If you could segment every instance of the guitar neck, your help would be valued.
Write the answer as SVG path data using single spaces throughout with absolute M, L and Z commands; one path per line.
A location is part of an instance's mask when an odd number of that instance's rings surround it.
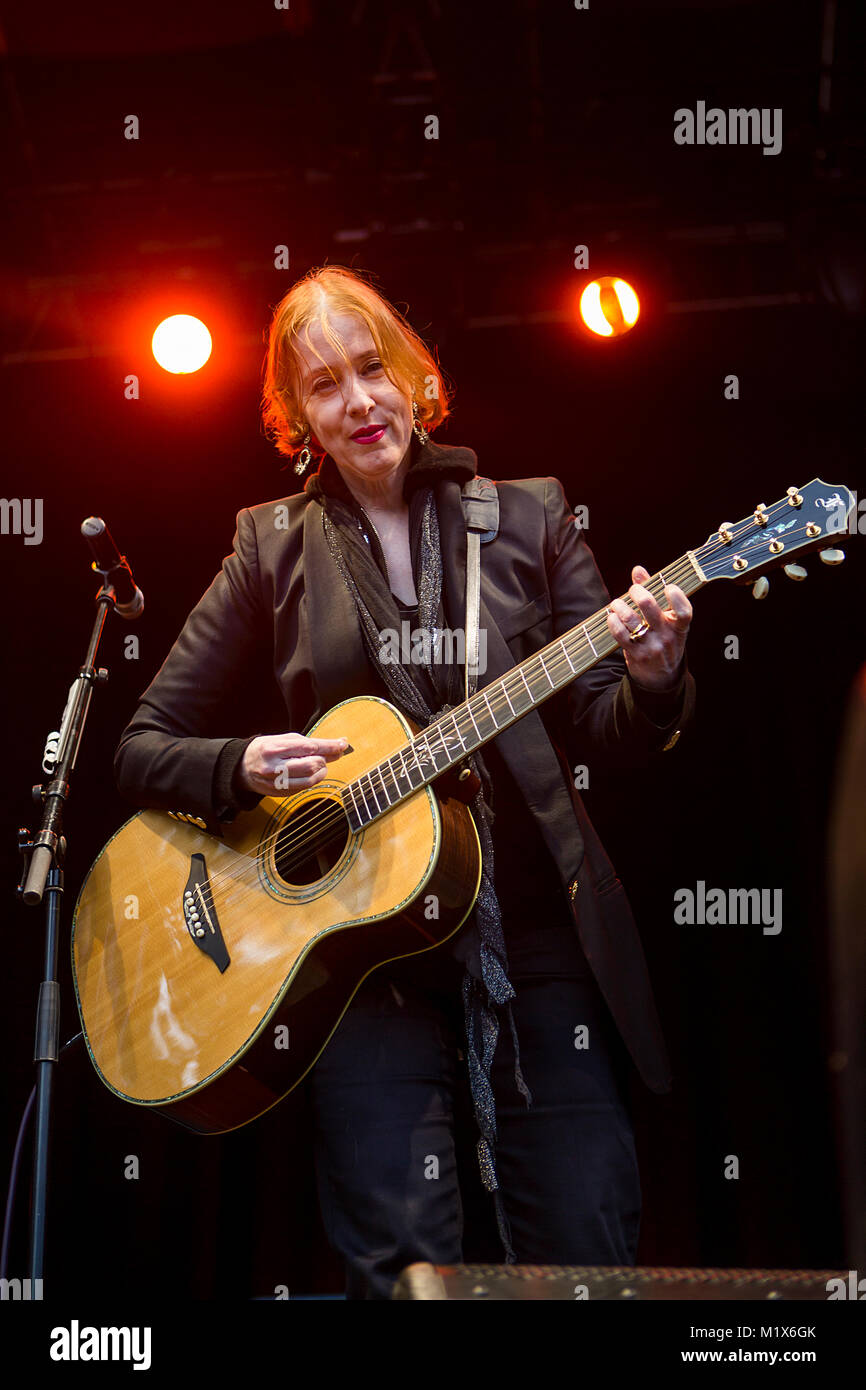
M 389 758 L 376 765 L 343 789 L 342 800 L 350 825 L 356 831 L 373 822 L 410 795 L 468 757 L 614 651 L 618 644 L 609 631 L 605 607 L 554 641 L 455 708 L 442 715 Z M 691 550 L 668 567 L 656 573 L 645 585 L 662 608 L 668 607 L 663 591 L 666 584 L 676 584 L 688 595 L 709 581 Z M 627 594 L 622 600 L 637 611 Z

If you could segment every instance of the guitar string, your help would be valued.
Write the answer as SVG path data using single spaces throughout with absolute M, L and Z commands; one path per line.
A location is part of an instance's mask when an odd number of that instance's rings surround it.
M 345 829 L 352 830 L 348 825 L 343 802 L 322 794 L 316 799 L 315 788 L 308 789 L 314 793 L 307 804 L 315 804 L 318 799 L 323 808 L 314 819 L 306 819 L 297 832 L 286 834 L 286 825 L 281 826 L 268 838 L 259 842 L 256 855 L 250 856 L 238 851 L 230 851 L 244 861 L 247 868 L 239 874 L 214 874 L 210 881 L 211 889 L 220 887 L 224 878 L 233 884 L 242 886 L 244 877 L 258 879 L 258 865 L 265 861 L 271 848 L 276 846 L 281 836 L 285 837 L 278 853 L 282 872 L 289 871 L 307 858 L 310 852 L 324 847 L 343 834 Z M 409 777 L 407 773 L 393 767 L 393 760 L 402 756 L 404 764 L 411 760 L 406 757 L 407 752 L 416 750 L 419 744 L 433 743 L 437 735 L 441 735 L 441 726 L 447 724 L 451 718 L 467 708 L 465 703 L 424 729 L 397 753 L 377 764 L 344 787 L 355 785 L 381 769 L 390 773 L 391 786 L 397 785 L 397 776 Z M 578 625 L 549 645 L 557 649 L 572 633 L 584 646 L 588 646 L 583 629 L 589 629 L 596 641 L 600 641 L 603 632 L 611 642 L 605 615 L 594 614 L 582 624 Z M 575 672 L 562 651 L 554 650 L 541 664 L 541 669 L 549 668 L 557 682 L 561 675 L 576 679 L 580 673 Z M 502 693 L 495 692 L 492 700 L 489 694 L 485 700 L 479 692 L 474 698 L 479 704 L 486 703 L 494 722 L 498 724 L 497 714 L 506 712 L 513 713 L 513 707 Z M 695 574 L 691 564 L 681 565 L 677 562 L 665 572 L 672 577 L 668 582 L 676 582 L 673 576 L 681 577 L 687 572 Z M 529 670 L 534 660 L 538 660 L 540 653 L 536 653 L 522 664 L 526 670 L 533 685 L 541 672 Z M 301 856 L 288 863 L 287 856 L 291 851 L 298 848 L 302 850 Z M 321 835 L 326 828 L 338 831 L 323 841 Z M 537 707 L 537 696 L 519 717 Z M 413 770 L 422 768 L 417 753 L 412 762 Z M 513 677 L 512 670 L 496 684 L 503 685 Z M 236 894 L 229 894 L 223 901 L 227 903 L 236 901 Z M 615 641 L 599 659 L 616 649 Z M 435 755 L 428 758 L 435 770 Z M 400 801 L 407 799 L 405 792 L 401 792 Z M 297 808 L 302 816 L 304 802 Z M 380 770 L 380 780 L 383 789 L 385 784 Z M 421 782 L 414 790 L 420 790 L 425 783 Z M 443 737 L 442 748 L 448 751 Z M 374 797 L 371 781 L 369 793 Z M 565 688 L 569 681 L 565 680 L 561 688 Z M 659 576 L 653 576 L 650 582 L 654 582 Z M 211 890 L 209 897 L 212 904 L 213 899 Z M 555 693 L 552 687 L 549 694 Z
M 298 831 L 286 835 L 286 825 L 279 827 L 270 840 L 261 842 L 258 848 L 264 852 L 254 857 L 239 855 L 247 867 L 248 874 L 254 870 L 256 865 L 262 863 L 271 844 L 276 845 L 282 835 L 284 840 L 280 853 L 280 861 L 281 873 L 289 872 L 308 857 L 311 851 L 322 850 L 336 839 L 341 838 L 348 828 L 348 833 L 352 833 L 351 826 L 347 826 L 347 821 L 344 804 L 342 798 L 338 801 L 323 794 L 318 799 L 322 808 L 314 818 L 306 820 Z M 417 746 L 428 745 L 424 755 L 425 763 L 428 756 L 436 770 L 435 756 L 430 750 L 431 734 L 438 734 L 441 738 L 443 749 L 451 755 L 441 731 L 451 714 L 457 715 L 457 709 L 430 726 L 396 754 L 378 764 L 353 782 L 344 786 L 359 786 L 367 778 L 369 790 L 378 808 L 378 801 L 375 795 L 372 774 L 378 772 L 381 785 L 388 803 L 385 814 L 392 804 L 388 801 L 383 772 L 388 771 L 391 784 L 401 793 L 397 805 L 406 799 L 406 793 L 400 789 L 397 779 L 400 774 L 393 766 L 394 759 L 399 756 L 403 765 L 403 775 L 409 777 L 405 767 L 407 749 L 411 749 L 415 755 L 415 766 L 421 767 L 417 757 Z M 560 673 L 567 675 L 562 666 L 564 653 L 559 649 L 573 632 L 589 628 L 590 623 L 594 623 L 593 631 L 600 637 L 600 630 L 605 630 L 609 642 L 606 622 L 601 625 L 601 615 L 594 615 L 583 624 L 571 630 L 549 645 L 556 649 L 548 656 L 547 664 L 554 672 L 558 681 Z M 688 572 L 695 573 L 687 556 L 668 567 L 667 572 L 661 570 L 647 582 L 650 586 L 661 581 L 666 583 L 675 582 L 677 577 Z M 498 726 L 498 720 L 494 711 L 494 703 L 497 711 L 504 710 L 504 705 L 509 703 L 506 697 L 504 702 L 501 694 L 496 693 L 493 705 L 489 697 L 484 700 L 493 720 Z M 212 882 L 218 886 L 224 877 L 228 877 L 230 882 L 243 888 L 243 871 L 240 875 L 214 875 Z M 732 542 L 718 542 L 701 548 L 704 559 L 710 551 L 718 551 L 731 545 Z M 533 682 L 538 673 L 534 671 L 529 670 L 534 658 L 529 658 L 523 664 Z M 519 714 L 518 719 L 542 702 L 534 698 L 530 706 Z M 292 849 L 301 848 L 301 858 L 287 859 Z M 337 833 L 322 839 L 322 832 L 326 829 L 336 829 Z M 501 688 L 505 687 L 511 673 L 496 683 Z M 568 662 L 571 675 L 576 680 L 581 673 L 573 672 L 570 661 Z M 545 662 L 540 660 L 541 669 L 547 675 Z M 423 780 L 415 790 L 419 790 L 427 782 Z M 615 643 L 603 655 L 609 654 L 615 647 Z M 567 678 L 560 689 L 571 683 Z M 535 659 L 541 658 L 542 653 L 535 653 Z M 556 687 L 552 685 L 549 694 L 553 694 Z M 378 819 L 382 813 L 377 810 L 377 816 L 371 819 Z M 793 539 L 798 533 L 794 532 L 788 539 Z M 631 611 L 639 611 L 633 605 Z M 317 798 L 310 799 L 314 805 Z M 455 717 L 455 726 L 460 729 Z M 359 788 L 364 797 L 363 787 Z M 211 891 L 208 895 L 213 902 Z M 514 713 L 513 706 L 508 711 Z
M 344 784 L 344 787 L 354 786 L 358 782 L 371 777 L 373 773 L 380 769 L 388 772 L 391 776 L 392 783 L 396 783 L 398 778 L 408 776 L 403 768 L 394 768 L 394 761 L 403 758 L 408 750 L 416 750 L 421 746 L 434 741 L 436 736 L 441 735 L 442 729 L 446 727 L 450 721 L 456 724 L 456 716 L 467 707 L 465 702 L 433 722 L 427 729 L 420 731 L 412 740 L 396 753 L 375 765 L 350 783 Z M 578 624 L 560 637 L 555 639 L 547 645 L 556 649 L 570 637 L 574 634 L 585 643 L 584 628 L 590 628 L 591 623 L 595 623 L 592 633 L 597 640 L 604 634 L 610 640 L 606 622 L 602 622 L 598 614 L 594 614 L 582 624 Z M 477 707 L 483 703 L 488 706 L 488 710 L 492 713 L 491 692 L 493 697 L 497 713 L 504 712 L 509 703 L 506 697 L 495 688 L 485 687 L 483 697 L 481 691 L 473 699 Z M 553 661 L 557 663 L 556 671 L 557 679 L 560 674 L 569 676 L 575 679 L 584 672 L 574 671 L 571 665 L 559 650 L 555 650 L 547 656 L 546 665 L 553 669 Z M 540 660 L 545 648 L 520 664 L 528 667 L 535 660 Z M 494 684 L 501 687 L 513 679 L 513 670 Z M 284 830 L 284 826 L 272 836 L 270 841 L 262 842 L 264 848 L 277 840 Z M 694 573 L 693 568 L 689 565 L 676 570 L 678 578 L 687 572 Z M 311 828 L 308 822 L 301 833 L 301 838 L 306 839 Z M 614 642 L 607 651 L 602 654 L 601 659 L 612 652 L 617 644 Z M 676 566 L 670 566 L 667 573 L 673 577 Z M 539 673 L 530 671 L 530 679 L 534 681 Z M 282 847 L 284 851 L 293 841 L 287 840 Z M 538 702 L 537 697 L 533 697 L 533 708 Z M 416 756 L 415 765 L 420 767 L 420 761 Z M 444 739 L 442 739 L 443 748 L 448 751 Z M 520 716 L 530 712 L 530 706 Z M 435 757 L 429 759 L 435 767 Z M 568 666 L 567 672 L 563 664 L 564 659 Z M 453 740 L 453 730 L 449 730 L 450 734 Z M 543 670 L 545 662 L 540 662 Z M 423 783 L 418 783 L 417 791 Z M 424 761 L 429 761 L 425 755 Z M 496 720 L 497 726 L 500 721 Z M 563 685 L 569 683 L 565 681 Z
M 467 708 L 465 703 L 438 719 L 425 730 L 419 732 L 412 741 L 386 760 L 382 760 L 350 783 L 344 784 L 344 790 L 359 785 L 366 777 L 368 784 L 368 789 L 375 802 L 377 800 L 372 779 L 374 773 L 379 772 L 383 791 L 384 789 L 384 779 L 381 774 L 384 770 L 390 775 L 391 784 L 397 786 L 397 791 L 401 790 L 397 784 L 399 776 L 408 777 L 405 767 L 407 749 L 416 752 L 418 747 L 432 742 L 431 735 L 441 735 L 442 730 L 451 718 Z M 343 809 L 344 804 L 341 800 L 339 812 L 334 816 L 324 815 L 317 821 L 307 821 L 299 832 L 294 837 L 290 836 L 284 840 L 281 853 L 285 855 L 295 844 L 301 844 L 305 846 L 313 841 L 316 830 L 327 825 L 343 824 L 345 820 Z M 667 573 L 662 569 L 647 582 L 651 584 L 660 579 L 668 583 L 673 582 L 687 574 L 694 574 L 694 569 L 687 557 L 683 557 L 667 568 Z M 548 645 L 556 647 L 565 642 L 571 633 L 580 632 L 594 622 L 593 635 L 598 637 L 603 633 L 609 641 L 609 636 L 606 622 L 602 623 L 598 614 L 587 619 L 585 623 L 574 628 Z M 514 673 L 509 672 L 495 684 L 501 690 L 494 690 L 494 699 L 497 713 L 504 712 L 505 705 L 509 703 L 500 692 Z M 551 665 L 552 661 L 557 662 L 557 679 L 560 673 L 567 675 L 562 666 L 563 654 L 559 651 L 555 651 L 548 657 L 547 665 Z M 261 842 L 261 848 L 266 850 L 285 833 L 285 825 L 273 834 L 271 840 Z M 480 704 L 482 698 L 497 725 L 499 721 L 494 715 L 489 696 L 487 693 L 489 688 L 484 687 L 486 699 L 478 692 L 477 703 Z M 533 660 L 541 658 L 544 648 L 542 652 L 534 654 L 534 657 L 527 658 L 525 663 L 519 663 L 528 667 Z M 731 543 L 728 542 L 715 542 L 715 550 L 721 550 Z M 404 765 L 402 769 L 394 769 L 395 759 L 401 759 Z M 577 679 L 582 672 L 578 673 L 573 671 L 569 662 L 569 670 L 573 678 Z M 615 643 L 598 659 L 602 659 L 615 649 Z M 444 751 L 451 753 L 443 736 L 441 740 Z M 712 543 L 708 543 L 702 550 L 705 556 Z M 520 713 L 520 718 L 530 712 L 531 706 Z M 538 673 L 537 669 L 534 673 L 530 673 L 530 679 L 534 680 Z M 416 755 L 414 765 L 420 768 L 420 762 Z M 429 758 L 435 769 L 435 756 Z M 326 800 L 324 791 L 319 799 Z M 333 807 L 336 803 L 331 799 L 329 805 Z M 418 783 L 417 791 L 425 783 Z M 542 672 L 546 664 L 541 661 Z M 630 604 L 635 612 L 640 611 Z M 386 811 L 392 806 L 389 801 Z M 533 705 L 539 703 L 533 698 Z M 455 717 L 452 722 L 456 725 L 457 721 Z M 364 795 L 363 787 L 359 792 Z M 401 800 L 405 793 L 401 791 Z M 424 761 L 429 760 L 425 754 Z M 562 685 L 568 684 L 567 679 Z M 747 526 L 751 523 L 741 523 Z M 353 807 L 357 812 L 357 805 Z M 450 731 L 453 739 L 453 731 Z
M 245 855 L 239 852 L 234 852 L 243 862 L 246 867 L 240 874 L 230 875 L 215 874 L 210 884 L 220 886 L 224 877 L 237 887 L 238 891 L 244 891 L 243 884 L 244 877 L 258 877 L 257 866 L 263 862 L 271 845 L 276 845 L 283 835 L 285 840 L 280 851 L 281 872 L 289 872 L 309 857 L 310 853 L 324 848 L 345 833 L 352 833 L 351 827 L 348 823 L 342 798 L 338 801 L 323 795 L 318 799 L 322 809 L 315 818 L 307 820 L 298 832 L 286 834 L 286 825 L 279 827 L 269 840 L 262 841 L 257 848 L 263 852 L 255 856 Z M 441 726 L 447 722 L 451 716 L 466 708 L 465 704 L 437 721 L 419 734 L 410 744 L 406 745 L 396 754 L 374 766 L 349 784 L 345 784 L 343 790 L 350 786 L 358 786 L 366 777 L 370 793 L 378 806 L 373 790 L 372 774 L 378 772 L 383 791 L 385 786 L 383 771 L 389 772 L 391 784 L 401 793 L 397 804 L 407 799 L 406 793 L 400 790 L 396 777 L 401 774 L 393 766 L 394 759 L 399 757 L 403 764 L 402 776 L 409 776 L 405 770 L 406 754 L 409 750 L 416 752 L 417 745 L 426 745 L 432 733 L 441 735 Z M 687 555 L 665 569 L 660 571 L 647 582 L 649 586 L 661 580 L 667 583 L 674 582 L 679 575 L 687 573 L 695 574 Z M 559 639 L 548 645 L 559 648 L 572 633 L 582 632 L 594 622 L 593 631 L 597 637 L 604 631 L 609 641 L 610 636 L 606 622 L 602 622 L 602 614 L 593 615 L 583 624 L 571 629 Z M 560 673 L 566 674 L 562 665 L 564 654 L 561 650 L 554 650 L 548 657 L 546 665 L 553 670 L 558 680 Z M 729 547 L 732 542 L 709 543 L 700 549 L 705 559 L 710 552 L 716 552 Z M 530 665 L 542 655 L 543 651 L 527 659 L 525 663 L 520 663 L 528 672 L 532 681 L 539 675 L 538 671 L 529 671 Z M 508 700 L 497 694 L 495 702 L 497 711 L 503 711 Z M 302 849 L 301 857 L 287 862 L 286 857 L 292 849 Z M 495 723 L 499 723 L 489 698 L 484 701 Z M 535 697 L 530 706 L 518 715 L 518 719 L 529 712 L 540 703 Z M 322 833 L 325 828 L 335 828 L 338 832 L 322 840 Z M 503 677 L 496 684 L 501 687 L 505 686 L 513 672 Z M 571 662 L 568 662 L 572 678 L 576 679 L 584 672 L 577 673 L 571 670 Z M 228 903 L 234 900 L 236 893 L 229 893 L 224 901 Z M 443 737 L 442 744 L 446 752 L 451 754 Z M 616 642 L 599 659 L 615 649 Z M 430 754 L 429 759 L 436 770 L 435 758 Z M 545 661 L 540 661 L 541 669 L 546 673 Z M 421 764 L 415 755 L 415 764 L 420 770 Z M 213 897 L 212 890 L 207 895 L 212 905 Z M 560 688 L 565 688 L 570 682 L 567 678 Z M 556 689 L 553 685 L 548 693 L 552 695 Z M 423 782 L 414 790 L 419 790 L 427 782 Z M 429 748 L 424 757 L 424 762 L 428 760 Z M 378 819 L 382 813 L 378 812 L 372 820 Z M 792 539 L 799 533 L 795 532 L 787 538 Z M 384 814 L 392 807 L 390 801 Z M 630 604 L 632 611 L 639 611 Z M 513 706 L 508 712 L 514 713 Z M 315 797 L 310 799 L 315 804 Z
M 257 887 L 259 866 L 265 862 L 272 846 L 277 857 L 276 847 L 282 835 L 283 842 L 279 850 L 281 873 L 290 872 L 317 850 L 321 850 L 347 832 L 353 833 L 348 821 L 342 797 L 338 800 L 322 794 L 318 799 L 322 809 L 312 818 L 305 821 L 298 831 L 286 833 L 287 825 L 280 826 L 269 838 L 257 844 L 257 853 L 252 856 L 224 847 L 241 860 L 245 867 L 237 874 L 217 873 L 209 880 L 207 893 L 201 893 L 212 907 L 214 889 L 220 889 L 226 880 L 235 887 L 236 892 L 228 891 L 223 900 L 226 905 L 236 901 L 239 892 L 245 892 L 244 879 L 249 878 Z M 400 790 L 397 778 L 401 776 L 409 781 L 406 763 L 411 760 L 413 768 L 421 769 L 423 764 L 417 755 L 417 750 L 438 736 L 448 756 L 452 756 L 442 732 L 442 726 L 451 721 L 459 728 L 455 716 L 462 711 L 469 712 L 469 718 L 474 722 L 465 702 L 423 730 L 397 752 L 343 786 L 343 792 L 349 787 L 357 787 L 367 778 L 369 794 L 378 805 L 372 782 L 373 774 L 378 773 L 383 791 L 385 786 L 383 773 L 388 773 L 391 786 L 396 787 L 400 795 L 397 805 L 408 799 L 406 792 Z M 600 610 L 581 624 L 577 625 L 548 645 L 555 648 L 544 660 L 540 660 L 545 648 L 518 665 L 528 673 L 530 681 L 534 683 L 540 672 L 531 670 L 532 662 L 538 662 L 543 673 L 549 666 L 556 683 L 561 674 L 566 675 L 566 666 L 572 679 L 577 679 L 592 666 L 580 672 L 573 672 L 570 663 L 561 648 L 573 634 L 585 646 L 588 632 L 592 638 L 601 639 L 602 633 L 610 640 L 605 614 Z M 489 694 L 485 699 L 484 692 L 478 692 L 468 704 L 486 704 L 491 718 L 498 724 L 497 713 L 502 712 L 515 713 L 505 693 L 517 667 L 495 682 L 492 704 Z M 647 581 L 648 586 L 675 583 L 680 578 L 695 574 L 694 568 L 687 554 L 659 571 Z M 702 557 L 706 560 L 722 550 L 733 551 L 733 542 L 741 532 L 732 528 L 732 541 L 710 541 L 692 553 L 700 566 Z M 534 697 L 531 704 L 518 715 L 518 720 L 542 703 Z M 436 765 L 434 755 L 429 749 L 422 760 Z M 797 537 L 803 527 L 785 536 L 789 542 Z M 615 643 L 597 659 L 602 660 L 619 645 Z M 299 848 L 302 855 L 290 861 L 286 857 Z M 321 837 L 326 829 L 335 831 L 326 840 Z M 623 599 L 636 612 L 640 612 L 624 594 Z M 740 525 L 748 531 L 754 523 L 745 522 Z M 397 758 L 402 764 L 402 769 L 392 766 Z M 564 689 L 571 681 L 565 680 L 559 689 Z M 547 694 L 551 697 L 555 692 L 555 684 Z M 315 788 L 311 788 L 314 794 L 310 801 L 316 803 Z M 419 790 L 428 783 L 424 781 L 414 790 Z M 367 804 L 362 787 L 359 791 Z M 298 810 L 303 814 L 303 802 Z M 380 812 L 372 820 L 379 819 Z M 391 808 L 390 802 L 384 813 Z

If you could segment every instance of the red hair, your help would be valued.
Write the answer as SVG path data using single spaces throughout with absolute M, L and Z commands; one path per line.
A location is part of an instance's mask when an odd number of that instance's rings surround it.
M 413 394 L 418 406 L 417 420 L 430 431 L 449 415 L 449 394 L 441 371 L 427 347 L 405 318 L 358 274 L 340 265 L 310 270 L 276 306 L 270 326 L 264 376 L 262 411 L 265 432 L 281 454 L 293 458 L 300 450 L 309 428 L 305 416 L 305 400 L 301 392 L 302 371 L 295 341 L 301 339 L 317 355 L 309 337 L 310 325 L 318 325 L 326 339 L 349 361 L 346 348 L 331 324 L 331 315 L 354 315 L 367 325 L 388 378 L 401 390 Z

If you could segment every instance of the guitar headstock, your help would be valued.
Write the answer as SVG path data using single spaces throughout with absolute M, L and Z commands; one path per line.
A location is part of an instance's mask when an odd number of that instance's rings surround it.
M 708 580 L 727 578 L 739 582 L 752 582 L 777 565 L 784 565 L 793 578 L 805 578 L 805 572 L 792 563 L 800 555 L 816 549 L 822 550 L 822 559 L 831 564 L 844 560 L 844 553 L 834 547 L 847 531 L 849 517 L 855 505 L 855 497 L 845 485 L 829 485 L 819 479 L 814 479 L 801 489 L 789 488 L 788 495 L 771 506 L 759 505 L 751 515 L 736 523 L 725 523 L 693 554 Z M 756 585 L 756 596 L 762 596 Z

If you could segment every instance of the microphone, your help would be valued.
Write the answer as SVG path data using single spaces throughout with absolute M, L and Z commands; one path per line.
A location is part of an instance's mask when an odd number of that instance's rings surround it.
M 144 609 L 144 599 L 141 591 L 136 585 L 126 557 L 120 555 L 110 532 L 102 519 L 97 517 L 89 517 L 81 524 L 81 534 L 86 539 L 94 557 L 93 568 L 102 574 L 105 587 L 112 587 L 115 593 L 115 611 L 123 618 L 136 619 Z

